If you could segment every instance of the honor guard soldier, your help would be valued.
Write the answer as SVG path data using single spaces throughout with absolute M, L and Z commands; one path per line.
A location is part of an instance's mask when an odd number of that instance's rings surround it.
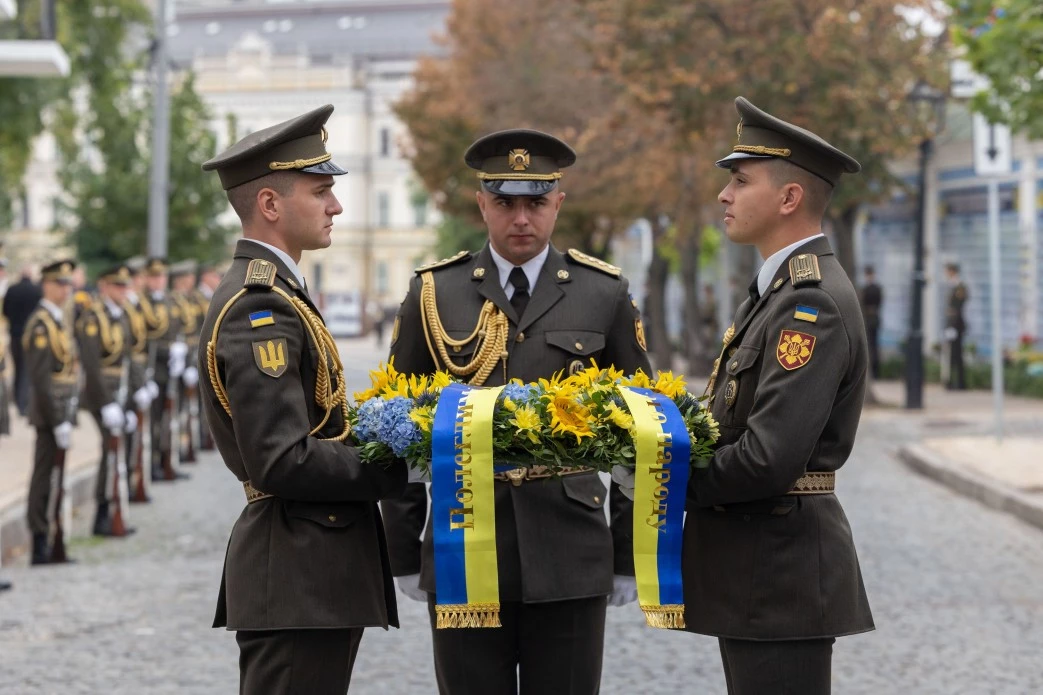
M 131 273 L 127 266 L 119 264 L 100 272 L 97 281 L 97 293 L 81 312 L 76 322 L 75 331 L 84 378 L 81 406 L 92 414 L 99 429 L 102 446 L 95 490 L 96 510 L 93 533 L 99 536 L 124 536 L 134 531 L 124 524 L 125 504 L 129 502 L 128 473 L 124 468 L 127 459 L 121 456 L 123 433 L 137 430 L 137 417 L 132 407 L 132 394 L 143 385 L 143 373 L 133 369 L 131 359 L 133 337 L 129 319 L 124 309 L 127 289 L 131 282 Z
M 967 329 L 967 325 L 964 315 L 964 307 L 969 297 L 969 293 L 966 284 L 961 280 L 959 264 L 949 262 L 946 266 L 946 275 L 951 288 L 948 298 L 945 317 L 946 324 L 945 336 L 949 358 L 947 388 L 951 390 L 961 390 L 966 389 L 966 382 L 963 349 L 963 342 Z
M 63 532 L 61 526 L 61 501 L 65 452 L 69 447 L 78 397 L 78 366 L 70 327 L 66 325 L 63 307 L 69 299 L 72 289 L 74 261 L 64 260 L 44 266 L 42 270 L 42 297 L 27 323 L 22 338 L 30 391 L 28 421 L 37 430 L 33 465 L 28 494 L 28 523 L 32 536 L 32 565 L 64 561 Z
M 188 355 L 194 355 L 198 350 L 200 331 L 205 314 L 194 296 L 196 280 L 197 264 L 194 260 L 184 260 L 170 265 L 171 298 L 176 308 L 176 313 L 181 322 L 181 332 L 184 340 L 188 347 Z M 201 419 L 199 415 L 200 408 L 198 387 L 199 373 L 194 364 L 187 364 L 180 378 L 181 386 L 179 393 L 179 433 L 182 441 L 180 461 L 194 464 L 201 439 L 199 428 Z
M 148 331 L 149 349 L 148 367 L 160 393 L 151 405 L 151 477 L 153 481 L 169 481 L 189 476 L 177 469 L 175 461 L 175 433 L 178 405 L 178 388 L 180 377 L 186 366 L 187 346 L 183 339 L 180 312 L 167 289 L 168 277 L 168 264 L 162 258 L 149 258 L 144 268 L 146 291 L 138 296 Z
M 357 449 L 344 443 L 349 434 L 343 367 L 334 341 L 306 287 L 299 265 L 302 252 L 330 246 L 333 218 L 343 211 L 332 190 L 335 176 L 345 173 L 325 150 L 326 123 L 334 107 L 324 106 L 291 120 L 253 133 L 202 166 L 217 172 L 242 225 L 244 238 L 238 242 L 231 266 L 215 292 L 203 327 L 198 356 L 205 413 L 223 461 L 243 485 L 246 498 L 228 545 L 214 626 L 235 630 L 240 652 L 240 694 L 307 693 L 314 695 L 343 695 L 346 691 L 364 627 L 398 625 L 397 608 L 377 499 L 402 493 L 409 476 L 403 462 L 386 466 L 362 464 Z
M 130 329 L 131 363 L 132 373 L 139 375 L 141 385 L 132 393 L 138 428 L 126 434 L 125 443 L 129 474 L 130 492 L 130 503 L 142 503 L 150 501 L 148 490 L 151 474 L 150 432 L 151 428 L 150 406 L 159 395 L 159 387 L 153 379 L 149 359 L 148 326 L 143 312 L 141 295 L 146 292 L 144 269 L 147 261 L 144 257 L 138 256 L 127 260 L 126 264 L 131 276 L 131 283 L 127 288 L 123 308 L 126 313 Z
M 193 292 L 193 297 L 199 308 L 201 317 L 205 317 L 214 293 L 221 280 L 221 274 L 214 264 L 203 264 L 200 269 L 198 285 Z M 215 445 L 210 430 L 205 418 L 205 411 L 200 409 L 200 449 L 205 450 L 215 450 Z
M 514 379 L 530 382 L 564 371 L 571 374 L 595 364 L 628 372 L 649 371 L 640 316 L 619 268 L 574 250 L 562 253 L 549 243 L 564 196 L 559 185 L 561 170 L 575 162 L 573 149 L 555 137 L 533 130 L 507 130 L 482 137 L 467 150 L 465 161 L 478 175 L 477 203 L 488 229 L 489 241 L 477 254 L 462 252 L 449 259 L 418 268 L 392 329 L 391 356 L 399 372 L 425 374 L 445 369 L 471 384 L 497 386 Z M 613 489 L 610 528 L 603 510 L 609 493 L 596 472 L 578 463 L 558 478 L 526 467 L 495 475 L 496 533 L 502 628 L 496 629 L 435 629 L 434 566 L 430 520 L 424 542 L 420 540 L 429 501 L 424 485 L 413 485 L 401 499 L 384 501 L 392 565 L 404 594 L 429 603 L 438 688 L 443 695 L 497 695 L 521 692 L 592 695 L 599 690 L 607 602 L 619 605 L 637 599 L 632 556 L 632 505 Z
M 683 576 L 687 631 L 718 637 L 729 695 L 753 695 L 780 692 L 820 695 L 830 692 L 833 638 L 874 629 L 849 523 L 834 492 L 835 476 L 852 451 L 863 402 L 868 368 L 867 341 L 856 292 L 820 229 L 826 207 L 842 174 L 859 172 L 858 162 L 813 133 L 771 116 L 740 96 L 735 102 L 740 119 L 734 151 L 716 164 L 730 171 L 731 180 L 720 194 L 726 234 L 733 243 L 754 245 L 764 261 L 728 331 L 710 382 L 710 408 L 722 434 L 708 467 L 693 469 L 683 539 Z

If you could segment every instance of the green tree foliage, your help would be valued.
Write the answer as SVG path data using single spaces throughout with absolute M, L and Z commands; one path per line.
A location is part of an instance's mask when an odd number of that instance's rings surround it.
M 991 81 L 991 89 L 976 95 L 972 108 L 983 113 L 991 122 L 1004 123 L 1034 139 L 1043 138 L 1043 4 L 1036 0 L 947 0 L 952 9 L 952 33 L 955 43 L 965 49 L 965 56 L 974 70 Z

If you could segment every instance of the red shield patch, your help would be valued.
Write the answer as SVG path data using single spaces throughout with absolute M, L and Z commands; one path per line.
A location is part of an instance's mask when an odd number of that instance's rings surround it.
M 782 330 L 777 350 L 777 358 L 781 366 L 789 372 L 805 365 L 810 361 L 816 341 L 814 336 L 803 332 L 791 330 Z

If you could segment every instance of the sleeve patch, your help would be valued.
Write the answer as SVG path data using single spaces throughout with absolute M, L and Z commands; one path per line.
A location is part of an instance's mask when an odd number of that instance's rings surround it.
M 794 319 L 814 323 L 817 321 L 819 310 L 816 308 L 798 304 L 794 314 Z
M 815 336 L 798 331 L 788 330 L 782 330 L 777 350 L 777 358 L 780 365 L 787 371 L 793 371 L 807 364 L 812 356 L 816 340 Z
M 274 325 L 275 321 L 274 320 L 272 310 L 264 310 L 250 313 L 249 317 L 251 328 L 257 328 L 270 325 Z

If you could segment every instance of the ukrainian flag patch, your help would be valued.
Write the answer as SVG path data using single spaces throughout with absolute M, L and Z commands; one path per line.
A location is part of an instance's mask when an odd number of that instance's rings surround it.
M 271 310 L 267 310 L 250 313 L 249 318 L 252 328 L 257 328 L 269 325 L 273 325 L 275 323 Z
M 819 309 L 803 305 L 797 305 L 794 315 L 794 319 L 815 323 L 817 321 Z

